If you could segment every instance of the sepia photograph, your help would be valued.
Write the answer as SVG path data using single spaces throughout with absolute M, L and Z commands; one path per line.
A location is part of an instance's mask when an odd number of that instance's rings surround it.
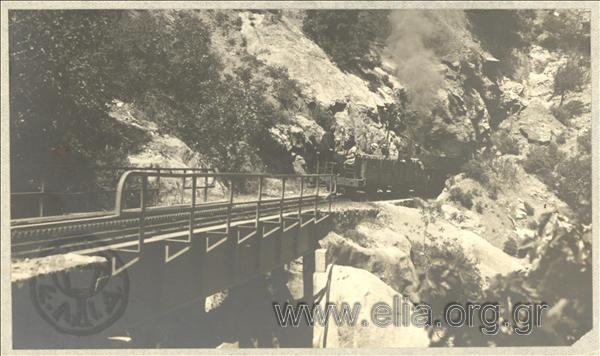
M 404 353 L 571 354 L 600 355 L 598 328 L 598 208 L 598 2 L 444 2 L 159 2 L 112 1 L 58 2 L 3 2 L 2 20 L 2 354 L 27 353 L 126 354 L 151 349 L 161 353 L 282 354 Z

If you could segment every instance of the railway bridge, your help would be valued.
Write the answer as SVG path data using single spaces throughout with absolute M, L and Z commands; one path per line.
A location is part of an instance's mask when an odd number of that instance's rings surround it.
M 19 218 L 11 220 L 11 255 L 13 262 L 13 343 L 16 348 L 55 347 L 89 347 L 90 339 L 96 342 L 125 333 L 133 326 L 153 323 L 158 318 L 175 310 L 197 305 L 195 311 L 203 312 L 205 298 L 219 291 L 244 285 L 258 276 L 281 269 L 283 265 L 302 257 L 304 299 L 308 301 L 313 297 L 314 252 L 320 239 L 328 233 L 332 224 L 331 206 L 336 194 L 336 177 L 330 174 L 286 175 L 219 173 L 203 169 L 138 168 L 124 170 L 113 189 L 101 193 L 111 196 L 112 209 L 103 211 L 75 212 L 44 217 L 44 203 L 47 207 L 51 199 L 61 199 L 59 194 L 45 191 L 12 194 L 11 207 L 33 203 L 40 216 Z M 160 341 L 161 326 L 143 336 L 146 347 Z M 30 270 L 19 282 L 15 280 L 14 265 L 28 265 Z M 81 257 L 89 258 L 69 271 L 65 270 L 70 258 Z M 87 192 L 78 197 L 91 199 Z

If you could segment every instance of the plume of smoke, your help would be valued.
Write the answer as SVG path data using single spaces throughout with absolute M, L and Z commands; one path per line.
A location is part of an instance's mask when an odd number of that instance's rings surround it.
M 426 113 L 432 110 L 438 100 L 437 95 L 438 91 L 444 87 L 444 75 L 441 63 L 441 57 L 459 48 L 460 42 L 458 33 L 463 33 L 466 22 L 464 14 L 460 11 L 397 10 L 390 14 L 391 33 L 387 40 L 387 46 L 386 57 L 393 62 L 396 68 L 396 75 L 409 92 L 410 104 L 413 109 Z

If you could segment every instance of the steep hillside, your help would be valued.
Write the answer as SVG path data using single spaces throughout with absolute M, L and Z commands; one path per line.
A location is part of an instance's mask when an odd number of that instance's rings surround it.
M 143 112 L 135 109 L 132 105 L 118 101 L 113 105 L 110 116 L 122 124 L 145 132 L 150 139 L 140 147 L 139 151 L 128 156 L 126 165 L 137 167 L 169 167 L 174 168 L 205 167 L 206 158 L 202 158 L 198 153 L 193 151 L 186 144 L 176 137 L 166 134 L 161 133 L 156 123 L 145 118 Z
M 223 73 L 243 79 L 247 75 L 251 85 L 261 87 L 266 100 L 274 105 L 279 113 L 271 134 L 280 147 L 273 151 L 282 154 L 290 150 L 296 135 L 303 131 L 306 140 L 313 134 L 318 138 L 334 121 L 345 132 L 337 131 L 338 136 L 355 134 L 360 148 L 369 153 L 371 144 L 389 145 L 393 156 L 417 142 L 430 151 L 458 155 L 468 155 L 490 138 L 491 130 L 510 114 L 520 110 L 524 107 L 512 87 L 503 86 L 503 81 L 486 73 L 498 61 L 481 48 L 468 31 L 464 15 L 456 11 L 445 14 L 421 13 L 416 16 L 423 24 L 414 28 L 409 39 L 397 34 L 412 23 L 404 24 L 401 14 L 392 18 L 402 23 L 393 28 L 386 44 L 379 47 L 381 61 L 371 61 L 355 70 L 340 69 L 324 49 L 308 37 L 302 29 L 307 13 L 300 11 L 279 11 L 267 12 L 245 11 L 236 12 L 212 11 L 196 13 L 196 18 L 210 28 L 211 48 L 221 61 Z M 401 129 L 387 130 L 384 116 L 389 111 L 392 116 L 401 116 Z M 282 162 L 268 162 L 275 158 L 262 154 L 264 165 L 289 169 L 284 158 Z M 433 47 L 440 43 L 446 43 L 441 48 Z

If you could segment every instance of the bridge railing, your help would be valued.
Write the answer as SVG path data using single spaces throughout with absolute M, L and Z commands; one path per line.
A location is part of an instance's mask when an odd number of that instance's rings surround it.
M 113 199 L 116 192 L 116 186 L 122 173 L 133 170 L 155 173 L 155 180 L 151 186 L 147 187 L 147 191 L 155 200 L 159 200 L 159 193 L 161 186 L 161 175 L 169 173 L 210 173 L 216 171 L 212 168 L 175 168 L 153 167 L 110 166 L 112 167 L 100 167 L 94 171 L 104 176 L 105 184 L 99 189 L 84 189 L 76 191 L 55 191 L 47 187 L 45 180 L 39 181 L 39 191 L 23 191 L 11 192 L 11 206 L 12 218 L 21 218 L 51 216 L 79 212 L 97 211 L 112 209 L 115 203 Z M 214 179 L 206 178 L 199 187 L 205 192 L 204 196 L 206 200 L 208 190 L 215 187 Z M 181 197 L 192 188 L 184 183 L 179 187 Z M 136 188 L 128 188 L 123 192 L 135 195 L 140 191 Z M 69 167 L 75 170 L 77 167 Z
M 300 175 L 278 174 L 226 173 L 167 173 L 159 175 L 164 179 L 179 179 L 191 181 L 191 195 L 189 204 L 177 207 L 177 211 L 189 214 L 186 237 L 168 239 L 169 243 L 185 244 L 183 248 L 173 255 L 170 251 L 171 247 L 168 243 L 165 247 L 165 261 L 169 262 L 189 249 L 196 225 L 196 211 L 203 209 L 222 209 L 225 217 L 224 235 L 228 237 L 234 218 L 233 210 L 238 207 L 243 209 L 247 214 L 254 205 L 254 228 L 260 227 L 261 219 L 267 216 L 271 217 L 279 215 L 279 226 L 284 227 L 284 213 L 291 212 L 296 214 L 301 225 L 303 214 L 307 212 L 302 210 L 308 205 L 315 221 L 319 218 L 319 204 L 328 203 L 328 213 L 331 212 L 332 203 L 335 197 L 337 188 L 335 174 L 312 174 Z M 159 173 L 139 170 L 132 170 L 124 173 L 121 177 L 117 186 L 114 214 L 118 217 L 124 216 L 138 218 L 138 237 L 136 245 L 133 249 L 119 249 L 123 252 L 135 253 L 136 257 L 118 268 L 113 258 L 113 273 L 115 274 L 127 268 L 138 261 L 144 247 L 146 236 L 146 220 L 148 216 L 147 191 L 149 178 L 157 177 Z M 227 200 L 214 203 L 197 204 L 196 195 L 199 181 L 219 181 L 228 187 Z M 247 200 L 235 201 L 235 186 L 252 179 L 257 180 L 256 195 L 255 200 Z M 126 209 L 127 200 L 125 194 L 128 184 L 139 180 L 139 206 L 133 209 Z M 268 179 L 280 181 L 280 187 L 279 198 L 263 199 L 265 182 Z M 292 182 L 299 188 L 295 195 L 286 197 L 286 182 Z M 306 194 L 306 186 L 312 183 L 312 194 Z M 165 209 L 159 209 L 152 214 L 163 214 Z
M 125 252 L 123 257 L 133 252 L 133 258 L 123 263 L 112 262 L 112 270 L 115 275 L 138 261 L 146 244 L 156 240 L 151 237 L 160 237 L 165 243 L 165 261 L 169 262 L 189 249 L 194 234 L 209 232 L 210 236 L 233 241 L 235 233 L 250 228 L 259 231 L 268 226 L 268 235 L 277 230 L 286 231 L 294 226 L 309 226 L 312 222 L 317 225 L 329 217 L 337 190 L 336 176 L 332 174 L 309 174 L 305 175 L 187 172 L 180 171 L 166 172 L 162 169 L 137 169 L 123 172 L 115 188 L 113 209 L 99 219 L 97 215 L 46 219 L 38 219 L 13 221 L 11 232 L 14 250 L 23 256 L 49 252 L 51 246 L 68 242 L 68 249 L 75 251 L 87 251 L 91 249 L 102 248 Z M 190 194 L 184 200 L 175 202 L 163 201 L 163 205 L 153 205 L 150 198 L 153 191 L 150 185 L 158 179 L 179 181 L 182 185 L 160 184 L 158 188 L 172 188 L 166 194 L 172 193 L 174 188 L 189 187 Z M 199 202 L 198 198 L 205 188 L 204 181 L 223 189 L 211 195 L 216 201 Z M 140 199 L 132 205 L 131 191 L 137 191 L 135 197 Z
M 115 215 L 120 216 L 128 207 L 127 192 L 138 191 L 139 203 L 136 208 L 144 209 L 149 207 L 148 201 L 149 185 L 150 178 L 161 179 L 180 179 L 182 189 L 191 189 L 191 202 L 195 204 L 197 200 L 196 194 L 200 188 L 203 192 L 203 201 L 208 202 L 207 188 L 215 187 L 217 181 L 227 188 L 229 202 L 233 202 L 236 185 L 241 185 L 251 180 L 256 180 L 257 199 L 253 201 L 243 200 L 243 204 L 255 203 L 259 205 L 265 195 L 263 191 L 266 180 L 275 180 L 280 182 L 280 192 L 282 201 L 286 199 L 286 183 L 293 182 L 297 189 L 296 197 L 305 198 L 304 194 L 308 186 L 313 188 L 315 197 L 319 197 L 319 192 L 322 186 L 326 189 L 321 198 L 329 198 L 334 196 L 337 190 L 336 180 L 334 174 L 307 174 L 303 175 L 289 174 L 234 173 L 186 172 L 173 172 L 165 173 L 147 170 L 140 170 L 136 169 L 124 172 L 120 178 L 115 191 Z M 137 184 L 137 188 L 133 189 L 129 186 Z M 182 193 L 181 204 L 185 203 Z M 189 187 L 186 182 L 191 182 Z M 198 182 L 204 183 L 200 186 Z

